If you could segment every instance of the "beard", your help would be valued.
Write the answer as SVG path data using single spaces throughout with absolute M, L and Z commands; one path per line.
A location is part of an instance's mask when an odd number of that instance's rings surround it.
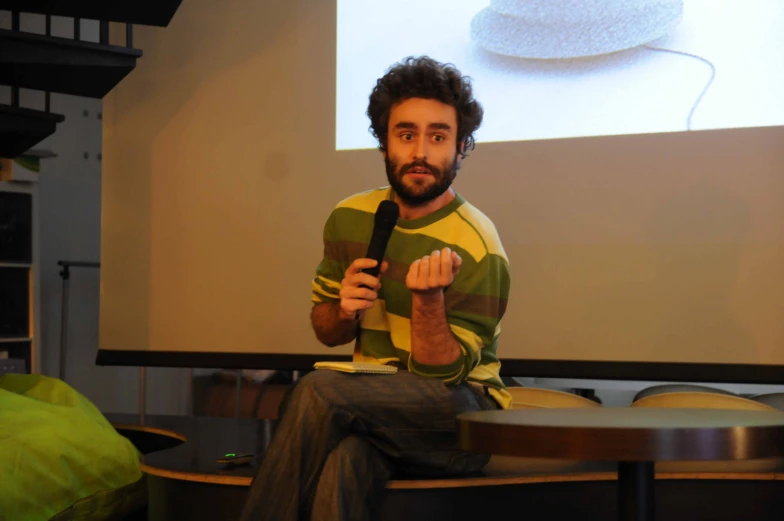
M 397 162 L 387 156 L 385 158 L 386 173 L 388 181 L 401 201 L 410 206 L 421 206 L 440 196 L 448 190 L 456 176 L 458 170 L 456 157 L 450 162 L 445 159 L 440 168 L 421 160 L 399 166 Z M 407 172 L 416 167 L 428 169 L 435 182 L 428 183 L 424 180 L 417 180 L 412 184 L 404 184 L 404 178 Z

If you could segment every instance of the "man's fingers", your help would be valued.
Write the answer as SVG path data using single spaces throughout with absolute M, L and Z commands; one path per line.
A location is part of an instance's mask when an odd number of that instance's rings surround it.
M 362 271 L 379 265 L 376 260 L 365 258 L 359 258 L 354 261 L 345 272 L 345 276 L 341 283 L 340 298 L 340 306 L 343 313 L 347 316 L 353 317 L 358 313 L 372 308 L 378 298 L 378 291 L 381 287 L 380 276 L 376 277 Z M 383 262 L 380 269 L 381 274 L 388 268 L 387 262 Z
M 417 287 L 423 288 L 427 288 L 430 274 L 431 260 L 430 262 L 431 257 L 426 255 L 421 260 L 419 267 L 419 273 L 417 279 Z
M 373 259 L 363 258 L 358 258 L 350 265 L 346 272 L 346 275 L 354 274 L 358 273 L 362 270 L 372 268 L 377 265 L 377 261 Z
M 366 310 L 371 308 L 375 305 L 375 301 L 361 299 L 355 301 L 356 303 L 356 309 L 359 310 Z
M 412 288 L 416 286 L 418 280 L 419 272 L 420 260 L 416 260 L 410 265 L 409 270 L 406 276 L 406 283 L 407 287 Z
M 432 288 L 438 287 L 441 283 L 441 251 L 436 250 L 431 253 L 430 259 L 430 265 L 429 276 L 427 282 L 429 287 Z
M 341 298 L 348 299 L 353 299 L 374 300 L 378 298 L 378 293 L 375 288 L 364 285 L 344 285 L 339 293 Z
M 380 274 L 384 274 L 387 270 L 389 266 L 389 264 L 387 261 L 383 261 L 381 266 L 380 273 Z
M 374 300 L 359 299 L 343 298 L 340 305 L 345 315 L 352 318 L 359 312 L 372 308 L 375 304 Z
M 366 273 L 357 273 L 350 278 L 347 282 L 348 285 L 357 286 L 366 286 L 372 289 L 376 290 L 380 288 L 381 284 L 379 278 L 373 276 Z
M 453 270 L 453 264 L 452 251 L 447 247 L 442 250 L 440 257 L 441 257 L 440 274 L 440 285 L 445 286 L 451 284 L 452 280 Z

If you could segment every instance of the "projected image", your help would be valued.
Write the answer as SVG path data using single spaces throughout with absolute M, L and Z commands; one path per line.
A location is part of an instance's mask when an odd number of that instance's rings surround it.
M 490 142 L 687 131 L 784 125 L 784 59 L 784 3 L 780 0 L 402 0 L 392 3 L 375 0 L 338 0 L 337 51 L 336 148 L 341 149 L 372 148 L 378 146 L 368 130 L 367 100 L 376 80 L 389 66 L 407 56 L 428 55 L 440 61 L 453 63 L 473 79 L 476 95 L 485 108 L 485 120 L 476 137 L 479 142 Z

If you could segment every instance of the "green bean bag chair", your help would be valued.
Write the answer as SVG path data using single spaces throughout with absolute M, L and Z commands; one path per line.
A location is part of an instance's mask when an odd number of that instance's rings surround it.
M 0 377 L 0 521 L 77 520 L 118 519 L 142 506 L 146 500 L 144 483 L 139 466 L 140 454 L 131 442 L 119 434 L 91 402 L 61 380 L 36 374 L 8 374 Z

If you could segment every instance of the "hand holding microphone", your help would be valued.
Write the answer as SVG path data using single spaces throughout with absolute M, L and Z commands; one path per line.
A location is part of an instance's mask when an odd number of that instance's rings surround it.
M 340 310 L 341 318 L 348 320 L 360 319 L 362 311 L 372 308 L 378 296 L 378 290 L 381 286 L 380 277 L 386 270 L 389 264 L 382 260 L 388 243 L 399 216 L 399 207 L 394 201 L 384 200 L 379 205 L 375 214 L 374 228 L 365 258 L 356 259 L 348 268 L 341 283 L 340 298 Z
M 356 320 L 364 310 L 372 308 L 378 296 L 378 290 L 381 286 L 380 275 L 386 271 L 388 264 L 384 261 L 378 271 L 380 276 L 374 276 L 364 271 L 378 268 L 378 261 L 368 258 L 358 258 L 349 266 L 341 283 L 340 302 L 341 318 L 348 320 Z

